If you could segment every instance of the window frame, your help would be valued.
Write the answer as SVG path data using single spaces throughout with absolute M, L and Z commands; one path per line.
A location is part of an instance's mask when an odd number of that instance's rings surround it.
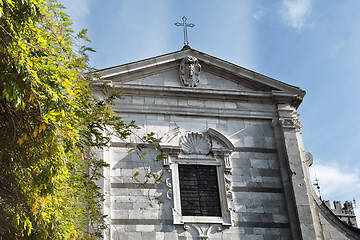
M 228 226 L 232 225 L 230 209 L 232 211 L 231 174 L 231 168 L 229 156 L 234 147 L 223 135 L 213 129 L 209 129 L 205 138 L 209 137 L 211 143 L 217 140 L 217 146 L 215 147 L 211 144 L 209 154 L 191 153 L 185 153 L 179 144 L 170 144 L 164 141 L 160 143 L 161 150 L 168 156 L 163 160 L 164 167 L 167 167 L 171 173 L 171 187 L 173 203 L 172 214 L 173 212 L 173 224 L 189 224 L 193 223 L 210 224 L 219 224 Z M 199 165 L 214 166 L 216 167 L 220 204 L 221 212 L 221 216 L 183 216 L 182 214 L 180 193 L 179 170 L 179 165 Z M 173 142 L 177 135 L 177 141 L 174 142 L 179 143 L 181 138 L 185 136 L 186 133 L 178 131 L 172 136 L 167 137 Z
M 214 158 L 205 160 L 203 159 L 197 159 L 196 160 L 194 156 L 190 156 L 190 159 L 186 158 L 184 160 L 184 156 L 180 156 L 174 160 L 171 166 L 173 183 L 173 192 L 174 206 L 173 210 L 174 220 L 174 224 L 193 223 L 216 223 L 223 224 L 232 223 L 227 219 L 229 218 L 227 212 L 228 212 L 227 205 L 224 180 L 223 171 L 223 167 L 220 161 Z M 182 216 L 181 200 L 180 195 L 180 190 L 179 173 L 178 166 L 181 165 L 196 165 L 215 166 L 217 171 L 217 177 L 221 212 L 221 216 Z

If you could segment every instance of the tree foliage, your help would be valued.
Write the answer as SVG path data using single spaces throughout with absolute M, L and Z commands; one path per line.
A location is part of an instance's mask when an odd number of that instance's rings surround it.
M 100 100 L 91 95 L 89 84 L 91 79 L 87 53 L 92 48 L 77 46 L 79 39 L 87 40 L 86 29 L 75 35 L 71 28 L 71 21 L 63 11 L 63 7 L 54 0 L 0 0 L 0 239 L 92 239 L 99 235 L 105 226 L 101 212 L 101 203 L 102 197 L 94 180 L 101 178 L 100 169 L 106 165 L 102 160 L 95 157 L 94 150 L 107 146 L 112 133 L 123 139 L 127 138 L 136 127 L 133 122 L 128 125 L 111 111 L 111 106 L 117 94 L 108 94 L 106 99 Z M 150 133 L 145 140 L 152 142 L 154 137 Z

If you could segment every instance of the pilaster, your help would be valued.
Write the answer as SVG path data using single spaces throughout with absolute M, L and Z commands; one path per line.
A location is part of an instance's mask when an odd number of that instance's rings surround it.
M 288 172 L 289 182 L 291 183 L 293 192 L 293 200 L 295 203 L 299 227 L 300 227 L 301 239 L 308 240 L 316 239 L 315 229 L 311 209 L 311 196 L 307 176 L 305 152 L 303 148 L 303 143 L 301 133 L 301 128 L 302 126 L 299 120 L 299 116 L 294 108 L 288 104 L 277 104 L 279 118 L 278 122 L 283 140 L 284 154 L 288 164 Z

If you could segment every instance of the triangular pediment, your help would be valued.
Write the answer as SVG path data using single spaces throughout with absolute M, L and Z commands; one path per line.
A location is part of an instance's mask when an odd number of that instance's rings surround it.
M 217 90 L 237 91 L 244 92 L 266 92 L 280 94 L 289 94 L 295 96 L 301 101 L 306 92 L 297 87 L 289 85 L 236 65 L 195 50 L 185 46 L 182 50 L 175 52 L 127 64 L 105 69 L 98 71 L 102 81 L 111 81 L 112 85 L 124 85 L 158 87 L 168 87 L 191 91 L 204 89 Z M 196 67 L 200 73 L 198 78 L 200 80 L 196 86 L 186 86 L 181 80 L 180 66 L 186 57 L 194 58 L 200 66 Z
M 169 69 L 166 71 L 162 71 L 162 72 L 140 77 L 133 80 L 123 81 L 120 83 L 125 84 L 137 85 L 158 86 L 177 87 L 181 88 L 185 87 L 179 79 L 179 69 Z M 201 75 L 200 81 L 196 87 L 198 89 L 210 89 L 235 90 L 252 91 L 257 90 L 241 82 L 234 81 L 232 78 L 228 79 L 221 77 L 209 72 L 202 70 Z M 112 80 L 116 85 L 116 77 Z

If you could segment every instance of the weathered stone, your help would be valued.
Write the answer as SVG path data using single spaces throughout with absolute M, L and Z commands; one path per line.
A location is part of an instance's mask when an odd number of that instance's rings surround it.
M 128 122 L 134 119 L 141 128 L 135 132 L 139 135 L 149 132 L 154 132 L 160 141 L 160 150 L 149 152 L 144 162 L 135 152 L 129 152 L 126 146 L 121 139 L 113 138 L 110 147 L 98 153 L 110 166 L 103 169 L 105 179 L 98 182 L 105 196 L 104 211 L 110 226 L 104 233 L 105 239 L 154 239 L 158 240 L 213 239 L 248 239 L 253 240 L 304 239 L 360 239 L 360 235 L 338 219 L 324 203 L 315 194 L 309 179 L 310 154 L 305 152 L 301 135 L 301 124 L 296 110 L 305 94 L 302 90 L 197 51 L 188 47 L 178 52 L 99 71 L 103 81 L 112 81 L 116 91 L 124 90 L 123 98 L 115 101 L 114 110 Z M 214 216 L 208 216 L 202 210 L 200 216 L 182 216 L 179 171 L 182 165 L 202 166 L 207 165 L 216 170 L 216 174 L 212 174 L 212 185 L 217 184 L 218 190 L 214 196 L 219 196 L 221 211 Z M 143 181 L 147 172 L 163 173 L 164 184 L 157 185 L 149 181 L 143 189 L 132 177 L 139 171 L 138 180 Z M 199 190 L 181 195 L 190 203 L 195 193 L 200 195 L 205 194 Z M 350 205 L 343 209 L 341 204 L 333 210 L 335 214 L 343 214 L 350 210 Z M 167 157 L 166 161 L 151 161 L 161 150 Z M 195 181 L 188 185 L 196 187 L 207 185 L 194 182 L 203 180 L 189 177 Z M 160 198 L 163 203 L 152 200 L 155 196 Z M 198 201 L 200 206 L 211 201 Z M 94 94 L 101 95 L 94 86 Z M 135 142 L 139 140 L 133 137 L 128 139 Z M 192 60 L 187 63 L 184 59 Z

